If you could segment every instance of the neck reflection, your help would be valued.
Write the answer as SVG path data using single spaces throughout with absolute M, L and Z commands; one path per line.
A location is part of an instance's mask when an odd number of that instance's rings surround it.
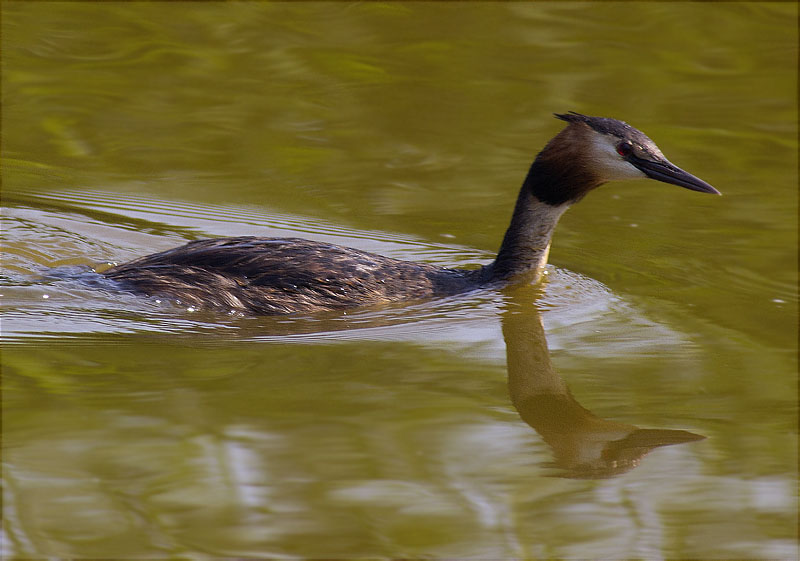
M 519 287 L 515 291 L 501 319 L 507 354 L 508 383 L 511 400 L 523 420 L 535 430 L 551 448 L 554 456 L 553 466 L 561 477 L 594 479 L 611 477 L 625 473 L 637 467 L 644 456 L 657 447 L 703 440 L 704 436 L 681 430 L 659 429 L 643 429 L 633 425 L 600 418 L 585 408 L 574 398 L 563 380 L 552 367 L 540 315 L 533 303 L 535 296 L 532 291 Z

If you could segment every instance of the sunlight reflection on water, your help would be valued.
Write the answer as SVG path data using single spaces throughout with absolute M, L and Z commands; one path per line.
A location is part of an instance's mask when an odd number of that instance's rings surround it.
M 185 309 L 174 303 L 156 298 L 144 298 L 116 290 L 114 284 L 86 270 L 87 266 L 101 264 L 99 259 L 128 259 L 191 239 L 225 232 L 230 235 L 296 236 L 356 247 L 407 260 L 421 260 L 446 266 L 487 262 L 491 257 L 483 252 L 381 232 L 367 232 L 284 214 L 259 212 L 249 208 L 202 206 L 97 192 L 64 192 L 30 197 L 26 205 L 11 208 L 4 214 L 11 251 L 13 272 L 4 290 L 5 339 L 46 337 L 152 332 L 188 336 L 207 334 L 215 337 L 290 342 L 323 342 L 327 340 L 391 339 L 435 345 L 450 341 L 468 348 L 479 344 L 481 353 L 500 358 L 505 349 L 495 320 L 505 299 L 497 289 L 482 289 L 462 295 L 417 303 L 407 303 L 335 313 L 293 317 L 245 318 Z M 559 349 L 559 333 L 568 329 L 570 338 L 587 338 L 604 318 L 639 335 L 626 344 L 624 337 L 593 346 L 591 353 L 627 353 L 637 347 L 675 344 L 681 337 L 644 319 L 600 283 L 564 269 L 548 266 L 547 281 L 536 302 L 552 332 L 552 348 Z M 139 236 L 131 238 L 119 232 L 135 222 Z M 85 265 L 47 268 L 48 263 L 81 262 Z M 648 339 L 641 339 L 642 328 L 649 325 L 653 332 Z M 12 226 L 23 223 L 27 225 L 22 233 Z M 158 247 L 150 247 L 150 239 L 157 241 Z M 125 248 L 115 247 L 123 239 Z

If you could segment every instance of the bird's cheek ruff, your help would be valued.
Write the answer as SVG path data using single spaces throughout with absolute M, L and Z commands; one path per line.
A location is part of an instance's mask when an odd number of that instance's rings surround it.
M 573 204 L 579 201 L 591 190 L 600 185 L 600 181 L 588 174 L 583 166 L 558 166 L 556 162 L 550 162 L 538 157 L 531 167 L 525 180 L 524 185 L 538 200 L 552 206 L 561 206 L 565 204 Z

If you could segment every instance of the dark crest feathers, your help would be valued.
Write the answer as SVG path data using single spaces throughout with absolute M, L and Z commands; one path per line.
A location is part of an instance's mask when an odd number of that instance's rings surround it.
M 612 118 L 594 117 L 585 115 L 570 111 L 568 114 L 554 114 L 556 118 L 571 123 L 584 123 L 599 133 L 612 135 L 621 138 L 627 138 L 639 131 L 622 121 Z

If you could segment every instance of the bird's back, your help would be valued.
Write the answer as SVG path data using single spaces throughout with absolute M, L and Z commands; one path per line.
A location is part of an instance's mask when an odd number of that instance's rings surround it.
M 279 314 L 338 309 L 360 305 L 431 297 L 462 292 L 477 285 L 478 271 L 447 269 L 427 264 L 408 262 L 336 245 L 295 238 L 234 237 L 194 241 L 180 247 L 152 255 L 111 268 L 102 274 L 137 292 L 173 299 L 184 305 L 239 311 L 258 314 Z

